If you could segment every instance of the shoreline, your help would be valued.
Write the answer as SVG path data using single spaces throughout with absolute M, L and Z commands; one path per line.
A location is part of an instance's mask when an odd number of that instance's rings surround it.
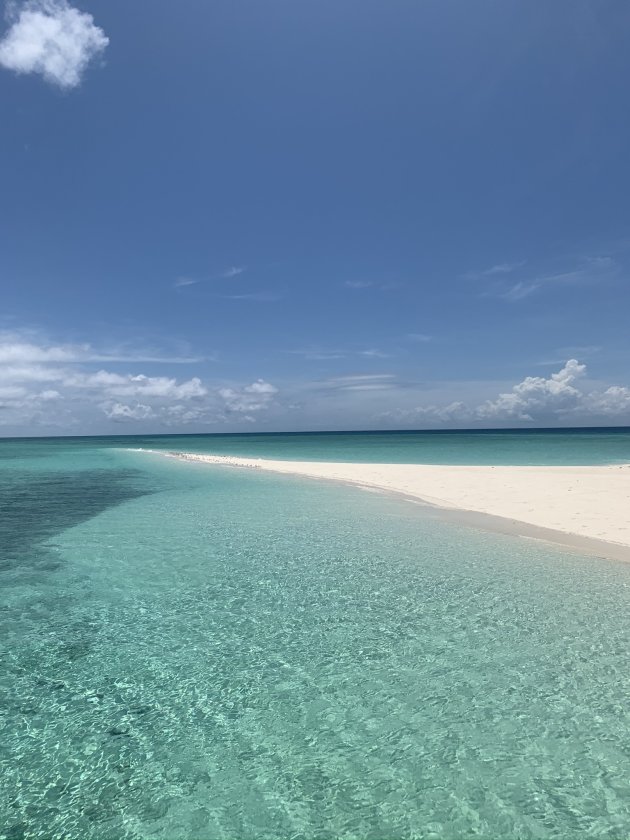
M 307 478 L 330 481 L 395 495 L 424 506 L 443 519 L 481 529 L 541 541 L 608 559 L 630 562 L 630 464 L 586 467 L 472 466 L 325 462 L 288 461 L 144 449 L 134 451 L 160 455 L 182 461 L 259 470 Z

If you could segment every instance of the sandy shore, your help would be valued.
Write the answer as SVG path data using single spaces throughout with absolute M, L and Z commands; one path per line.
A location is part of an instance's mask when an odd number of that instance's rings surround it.
M 184 460 L 262 470 L 319 479 L 338 481 L 400 494 L 449 511 L 468 514 L 464 518 L 472 524 L 560 543 L 618 559 L 630 560 L 630 465 L 569 467 L 468 466 L 315 462 L 270 460 L 171 452 L 160 454 Z

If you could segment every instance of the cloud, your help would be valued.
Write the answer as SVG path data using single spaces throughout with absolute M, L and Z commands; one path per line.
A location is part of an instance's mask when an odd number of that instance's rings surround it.
M 408 341 L 420 343 L 427 343 L 432 341 L 432 336 L 422 333 L 407 333 L 406 337 Z
M 116 348 L 108 351 L 98 350 L 87 344 L 75 344 L 57 345 L 29 340 L 20 335 L 0 332 L 0 364 L 14 364 L 57 363 L 70 364 L 92 362 L 140 362 L 186 364 L 201 361 L 200 357 L 163 355 L 159 353 L 143 350 L 127 350 Z
M 228 295 L 222 295 L 221 297 L 225 299 L 243 301 L 268 302 L 277 301 L 281 299 L 281 295 L 273 292 L 265 291 L 259 291 L 261 292 L 256 292 Z
M 204 281 L 222 279 L 231 279 L 240 275 L 246 271 L 246 267 L 242 266 L 232 266 L 217 275 L 204 278 L 194 278 L 186 276 L 181 276 L 176 279 L 172 285 L 176 288 L 181 288 L 197 284 Z
M 94 389 L 114 397 L 152 397 L 167 400 L 184 400 L 205 396 L 208 392 L 197 376 L 178 384 L 177 379 L 166 377 L 152 377 L 141 374 L 135 375 L 129 374 L 125 375 L 101 370 L 91 374 L 79 373 L 64 377 L 63 384 L 71 388 Z
M 541 274 L 532 278 L 525 278 L 506 286 L 503 282 L 496 283 L 490 290 L 485 293 L 511 301 L 519 301 L 539 291 L 553 287 L 568 286 L 584 286 L 610 279 L 616 275 L 619 267 L 615 260 L 607 256 L 585 257 L 576 268 L 565 271 Z
M 317 383 L 318 389 L 330 392 L 341 391 L 378 391 L 390 389 L 396 386 L 396 376 L 393 374 L 359 374 L 355 375 L 349 375 L 330 378 Z
M 63 0 L 30 0 L 20 8 L 10 6 L 11 27 L 0 42 L 0 65 L 19 74 L 39 73 L 47 81 L 63 89 L 70 89 L 78 86 L 89 63 L 107 47 L 109 40 L 101 28 L 95 25 L 92 15 L 78 10 Z
M 615 419 L 622 423 L 630 422 L 630 388 L 620 385 L 580 387 L 581 383 L 588 384 L 586 366 L 575 359 L 569 359 L 559 370 L 548 377 L 528 376 L 508 390 L 479 404 L 470 404 L 458 400 L 442 405 L 433 404 L 408 408 L 391 409 L 380 414 L 380 418 L 388 423 L 411 425 L 417 427 L 421 425 L 482 426 L 486 427 L 529 424 L 543 425 L 565 425 L 593 423 Z
M 520 261 L 516 262 L 507 262 L 496 264 L 486 269 L 469 271 L 462 276 L 466 279 L 480 279 L 480 278 L 511 274 L 526 265 L 526 261 Z
M 369 280 L 350 280 L 344 281 L 343 285 L 347 288 L 358 290 L 371 288 L 382 291 L 390 291 L 399 288 L 401 284 L 397 281 L 381 282 L 376 282 Z
M 121 422 L 133 420 L 142 420 L 151 418 L 156 415 L 150 406 L 142 404 L 137 404 L 134 406 L 118 403 L 103 406 L 103 411 L 108 418 L 116 422 Z
M 390 358 L 391 354 L 384 353 L 384 352 L 377 349 L 367 349 L 365 350 L 359 351 L 358 355 L 369 358 Z
M 609 417 L 624 417 L 630 422 L 630 388 L 623 386 L 611 386 L 602 393 L 591 395 L 591 399 L 592 407 L 596 413 Z
M 339 349 L 333 348 L 328 350 L 315 347 L 304 349 L 285 351 L 292 355 L 302 356 L 305 360 L 325 361 L 334 360 L 352 357 L 377 358 L 391 358 L 393 354 L 385 352 L 376 348 L 369 348 L 360 350 L 356 349 Z
M 572 384 L 585 374 L 586 366 L 571 358 L 559 372 L 552 374 L 550 378 L 536 377 L 527 377 L 521 382 L 514 386 L 510 392 L 500 394 L 496 400 L 487 402 L 478 407 L 476 414 L 481 419 L 511 418 L 524 421 L 533 421 L 535 416 L 552 414 L 564 413 L 576 407 L 583 398 L 583 394 Z
M 15 434 L 34 433 L 43 428 L 70 429 L 79 425 L 87 431 L 103 431 L 103 423 L 128 423 L 143 428 L 175 427 L 196 424 L 201 427 L 218 423 L 229 425 L 254 422 L 262 411 L 273 406 L 279 389 L 261 377 L 247 384 L 238 383 L 223 387 L 211 386 L 197 376 L 185 378 L 163 375 L 151 375 L 135 370 L 121 372 L 99 364 L 103 355 L 88 344 L 63 344 L 39 339 L 34 331 L 0 333 L 0 425 Z
M 278 391 L 276 387 L 262 379 L 258 379 L 252 384 L 242 388 L 228 387 L 219 389 L 218 393 L 224 402 L 226 409 L 230 412 L 244 413 L 251 414 L 268 408 Z

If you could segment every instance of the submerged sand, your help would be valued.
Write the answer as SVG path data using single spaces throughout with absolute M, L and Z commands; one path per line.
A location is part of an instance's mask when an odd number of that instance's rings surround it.
M 399 494 L 448 510 L 477 515 L 477 519 L 467 516 L 470 523 L 565 544 L 621 559 L 630 559 L 630 464 L 603 466 L 470 466 L 289 461 L 170 452 L 164 454 L 183 460 L 238 467 L 260 469 L 278 473 L 342 482 Z M 492 524 L 487 517 L 500 518 Z

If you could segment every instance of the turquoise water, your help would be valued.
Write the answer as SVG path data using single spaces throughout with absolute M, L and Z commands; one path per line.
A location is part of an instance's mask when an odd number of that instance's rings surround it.
M 141 447 L 153 449 L 171 449 L 198 453 L 306 460 L 402 463 L 524 465 L 586 465 L 630 463 L 630 427 L 617 428 L 530 430 L 309 433 L 131 436 L 126 437 L 91 439 L 102 447 Z M 54 443 L 54 438 L 41 441 L 47 447 Z M 19 440 L 15 446 L 22 447 L 23 443 Z
M 452 525 L 405 501 L 336 485 L 176 461 L 122 449 L 119 441 L 87 440 L 0 442 L 0 768 L 0 838 L 148 838 L 204 840 L 219 838 L 617 838 L 630 836 L 630 565 L 579 556 L 540 544 Z

